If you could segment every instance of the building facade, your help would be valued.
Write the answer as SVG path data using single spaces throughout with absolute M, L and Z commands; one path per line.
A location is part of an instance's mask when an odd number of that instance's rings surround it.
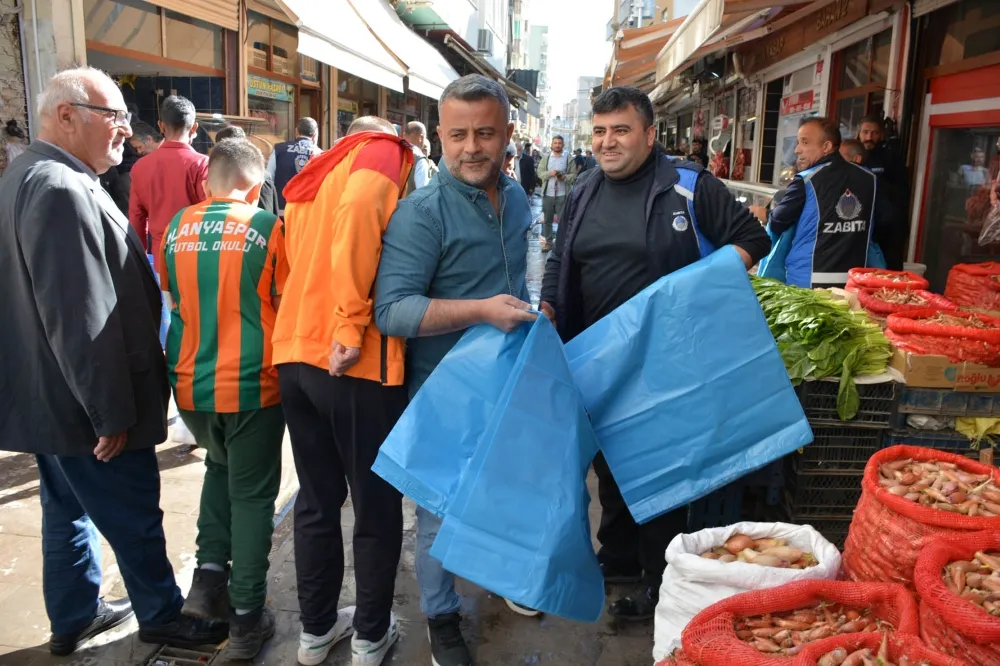
M 549 42 L 547 26 L 535 25 L 530 27 L 528 46 L 528 68 L 539 71 L 538 82 L 538 92 L 537 96 L 544 108 L 548 99 L 548 48 Z
M 9 123 L 13 120 L 12 133 L 14 127 L 27 136 L 28 132 L 28 113 L 21 45 L 19 3 L 14 0 L 0 0 L 0 136 L 5 143 L 22 146 L 24 142 L 6 131 Z M 8 151 L 12 154 L 17 153 L 17 147 L 10 150 L 0 150 L 0 174 L 6 168 Z

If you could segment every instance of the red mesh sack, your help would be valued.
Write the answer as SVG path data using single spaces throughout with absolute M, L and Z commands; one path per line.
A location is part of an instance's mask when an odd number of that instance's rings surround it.
M 805 580 L 773 588 L 751 591 L 728 598 L 705 609 L 689 622 L 682 635 L 683 651 L 701 666 L 796 666 L 800 656 L 786 656 L 762 653 L 736 636 L 734 621 L 740 617 L 810 608 L 822 602 L 831 602 L 861 609 L 870 607 L 877 618 L 891 624 L 900 635 L 911 636 L 915 641 L 919 630 L 916 602 L 911 594 L 901 585 L 885 583 L 856 583 L 840 581 Z
M 927 290 L 930 282 L 912 272 L 872 268 L 853 268 L 848 271 L 849 283 L 853 283 L 858 289 L 863 288 L 877 289 L 881 288 L 918 290 Z
M 892 289 L 893 293 L 907 294 L 923 301 L 922 303 L 898 303 L 887 300 L 881 297 L 882 289 L 868 288 L 859 288 L 856 293 L 860 304 L 867 312 L 882 316 L 898 313 L 909 312 L 920 310 L 951 311 L 957 309 L 956 305 L 944 297 L 924 290 L 904 290 Z
M 672 654 L 659 662 L 657 662 L 655 666 L 698 666 L 700 665 L 688 658 L 682 649 L 676 649 Z
M 1000 666 L 1000 618 L 992 615 L 982 608 L 952 592 L 942 579 L 943 568 L 951 562 L 971 559 L 977 551 L 1000 551 L 1000 531 L 986 531 L 950 537 L 930 543 L 920 555 L 914 573 L 914 583 L 920 599 L 921 634 L 926 642 L 937 649 L 963 658 L 977 664 Z
M 842 561 L 842 573 L 848 580 L 894 582 L 912 586 L 914 569 L 919 554 L 926 545 L 938 537 L 955 535 L 989 529 L 1000 530 L 1000 517 L 972 517 L 927 507 L 890 493 L 878 483 L 879 467 L 883 463 L 904 459 L 948 462 L 969 473 L 991 475 L 995 482 L 1000 482 L 1000 469 L 971 460 L 963 456 L 921 447 L 897 445 L 879 451 L 868 460 L 862 480 L 862 496 L 854 512 L 845 544 Z
M 932 309 L 920 309 L 891 315 L 887 319 L 887 329 L 897 334 L 949 338 L 957 338 L 987 342 L 995 345 L 1000 343 L 1000 319 L 978 313 L 961 311 L 943 312 Z M 934 318 L 945 318 L 955 320 L 955 323 L 940 323 Z M 988 328 L 969 325 L 961 325 L 959 322 L 976 322 Z
M 994 262 L 986 262 L 977 264 L 957 264 L 949 272 L 944 295 L 958 305 L 989 310 L 1000 310 L 1000 263 Z
M 1000 367 L 1000 345 L 978 340 L 969 340 L 961 338 L 946 338 L 931 336 L 900 334 L 890 330 L 884 330 L 885 337 L 898 348 L 912 353 L 924 355 L 939 355 L 947 357 L 952 363 L 971 362 L 990 367 Z
M 979 666 L 973 663 L 938 652 L 923 643 L 917 637 L 889 634 L 887 641 L 887 655 L 890 662 L 896 663 L 904 656 L 912 665 L 923 664 L 930 666 Z M 867 633 L 836 636 L 809 644 L 803 650 L 796 666 L 814 666 L 822 656 L 838 648 L 842 648 L 849 654 L 868 647 L 876 657 L 880 649 L 883 637 L 883 633 Z

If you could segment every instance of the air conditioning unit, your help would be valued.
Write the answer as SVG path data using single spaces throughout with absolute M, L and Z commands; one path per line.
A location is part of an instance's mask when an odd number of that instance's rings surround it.
M 477 52 L 492 54 L 493 53 L 494 39 L 494 35 L 492 31 L 488 29 L 479 29 L 478 33 L 477 48 Z

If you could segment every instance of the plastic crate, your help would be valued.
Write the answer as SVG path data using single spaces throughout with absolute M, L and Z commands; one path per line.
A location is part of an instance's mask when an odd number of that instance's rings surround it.
M 900 413 L 911 414 L 980 417 L 1000 416 L 1000 393 L 957 392 L 953 390 L 904 387 L 900 391 L 900 397 L 898 409 Z
M 891 431 L 886 439 L 886 446 L 901 444 L 924 447 L 962 455 L 975 460 L 979 460 L 979 450 L 972 448 L 972 443 L 965 435 L 949 429 L 940 431 L 909 429 Z M 984 447 L 989 445 L 985 442 Z
M 846 426 L 838 427 L 813 427 L 814 442 L 791 454 L 787 458 L 791 464 L 791 469 L 796 473 L 839 472 L 862 472 L 869 458 L 884 446 L 885 430 L 878 428 L 857 428 Z
M 852 514 L 861 495 L 861 473 L 848 472 L 846 473 L 812 474 L 795 474 L 789 475 L 784 495 L 784 502 L 787 513 L 796 517 L 798 522 L 814 517 L 827 518 L 841 518 Z
M 810 424 L 821 425 L 839 425 L 853 427 L 876 428 L 889 428 L 896 410 L 897 384 L 893 382 L 885 382 L 874 384 L 857 384 L 861 404 L 855 418 L 849 421 L 841 421 L 837 411 L 837 397 L 839 386 L 837 381 L 804 381 L 798 388 L 799 398 Z
M 743 479 L 739 479 L 693 502 L 688 505 L 688 532 L 692 532 L 707 528 L 729 525 L 740 521 L 742 516 L 743 498 L 746 486 Z

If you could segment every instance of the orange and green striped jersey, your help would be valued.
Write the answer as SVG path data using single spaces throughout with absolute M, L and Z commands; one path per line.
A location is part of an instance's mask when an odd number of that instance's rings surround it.
M 277 374 L 272 362 L 272 335 L 276 314 L 271 298 L 281 295 L 288 272 L 282 221 L 274 215 L 242 201 L 214 198 L 178 211 L 166 229 L 160 250 L 160 285 L 173 299 L 166 349 L 168 371 L 178 409 L 225 413 L 259 409 L 280 403 Z

